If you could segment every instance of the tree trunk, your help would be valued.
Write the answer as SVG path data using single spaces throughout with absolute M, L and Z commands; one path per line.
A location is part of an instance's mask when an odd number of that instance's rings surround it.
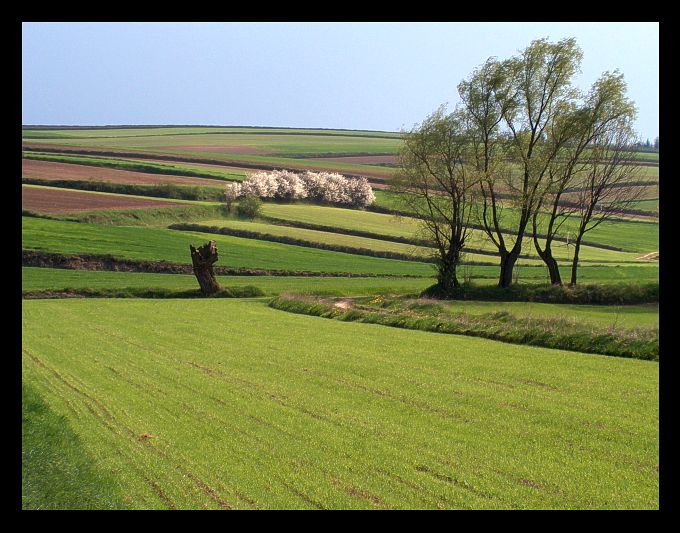
M 557 261 L 553 256 L 550 248 L 548 245 L 543 251 L 536 245 L 536 249 L 539 255 L 546 265 L 547 266 L 550 278 L 550 283 L 554 285 L 562 285 L 561 277 Z
M 581 241 L 581 237 L 579 236 L 575 244 L 574 253 L 572 264 L 571 276 L 570 285 L 575 286 L 577 282 L 577 270 L 578 266 L 579 256 Z
M 438 275 L 438 284 L 447 295 L 454 289 L 459 287 L 461 285 L 457 279 L 456 270 L 456 265 L 440 265 Z
M 216 241 L 212 240 L 197 249 L 192 245 L 190 245 L 191 256 L 193 265 L 193 270 L 200 286 L 201 292 L 205 295 L 213 294 L 218 291 L 220 287 L 216 280 L 212 266 L 218 259 Z
M 498 287 L 509 287 L 512 283 L 512 275 L 515 264 L 519 255 L 519 250 L 515 251 L 514 249 L 509 252 L 501 253 L 500 274 Z
M 438 270 L 438 284 L 443 291 L 447 294 L 451 294 L 452 290 L 458 288 L 460 284 L 457 278 L 456 270 L 460 259 L 460 253 L 455 251 L 450 250 L 442 257 L 440 256 L 437 264 Z

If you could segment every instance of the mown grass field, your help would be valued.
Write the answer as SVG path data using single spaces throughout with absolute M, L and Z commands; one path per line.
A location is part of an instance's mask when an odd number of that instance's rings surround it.
M 284 313 L 267 308 L 264 301 L 152 301 L 75 300 L 23 302 L 23 375 L 56 415 L 65 417 L 98 472 L 114 477 L 130 508 L 650 508 L 658 507 L 658 365 L 654 363 L 502 344 L 478 339 L 391 329 L 387 336 L 382 326 L 339 322 Z M 147 325 L 149 316 L 154 316 L 152 336 Z

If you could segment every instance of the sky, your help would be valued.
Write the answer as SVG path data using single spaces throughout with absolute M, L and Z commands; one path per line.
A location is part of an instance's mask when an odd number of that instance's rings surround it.
M 22 28 L 22 124 L 61 125 L 183 124 L 355 129 L 390 131 L 411 128 L 444 102 L 452 109 L 459 100 L 456 85 L 489 57 L 510 58 L 537 38 L 547 37 L 551 41 L 573 36 L 584 53 L 580 73 L 573 79 L 576 86 L 585 91 L 605 71 L 620 70 L 628 85 L 628 95 L 638 107 L 637 131 L 642 139 L 654 140 L 659 130 L 659 23 L 643 23 L 218 23 L 23 23 Z

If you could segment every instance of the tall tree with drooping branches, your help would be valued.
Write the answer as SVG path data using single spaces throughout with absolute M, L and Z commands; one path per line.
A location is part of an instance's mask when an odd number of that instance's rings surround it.
M 477 188 L 477 174 L 467 162 L 470 156 L 470 143 L 464 127 L 463 118 L 460 113 L 447 114 L 443 105 L 421 123 L 408 132 L 402 132 L 403 145 L 400 154 L 400 171 L 390 186 L 399 196 L 408 211 L 412 213 L 420 220 L 422 235 L 435 251 L 438 286 L 442 293 L 448 294 L 460 285 L 457 272 L 470 230 L 474 192 Z

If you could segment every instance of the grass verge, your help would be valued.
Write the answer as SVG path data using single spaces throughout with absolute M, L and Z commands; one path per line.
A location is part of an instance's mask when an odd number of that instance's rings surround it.
M 648 282 L 647 283 L 603 284 L 584 284 L 572 286 L 516 284 L 503 288 L 497 286 L 485 285 L 463 284 L 458 288 L 451 291 L 444 291 L 436 284 L 426 289 L 420 296 L 431 298 L 449 300 L 513 301 L 552 303 L 619 305 L 650 303 L 655 303 L 659 301 L 659 282 Z
M 659 361 L 658 328 L 640 328 L 628 329 L 597 326 L 572 319 L 545 319 L 529 317 L 518 317 L 507 312 L 500 312 L 476 315 L 461 313 L 453 315 L 432 304 L 423 305 L 417 302 L 407 305 L 393 305 L 393 301 L 378 297 L 369 302 L 364 300 L 334 302 L 333 300 L 285 294 L 271 300 L 269 306 L 280 310 L 338 320 L 377 324 L 407 329 L 480 337 L 515 344 L 521 344 L 579 352 Z

